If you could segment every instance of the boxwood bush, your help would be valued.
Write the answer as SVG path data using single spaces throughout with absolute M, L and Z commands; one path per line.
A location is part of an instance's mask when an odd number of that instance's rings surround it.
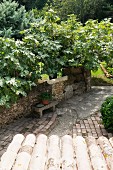
M 101 107 L 101 111 L 100 109 L 102 115 L 102 119 L 104 126 L 107 130 L 113 130 L 113 96 L 107 98 L 106 99 L 102 105 Z

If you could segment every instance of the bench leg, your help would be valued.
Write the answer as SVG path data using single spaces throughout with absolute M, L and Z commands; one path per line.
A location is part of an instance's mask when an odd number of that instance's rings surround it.
M 53 106 L 53 111 L 55 111 L 55 106 Z
M 40 119 L 42 116 L 42 111 L 40 111 Z

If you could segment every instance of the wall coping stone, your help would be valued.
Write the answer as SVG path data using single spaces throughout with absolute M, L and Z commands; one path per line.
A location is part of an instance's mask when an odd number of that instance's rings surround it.
M 43 80 L 39 79 L 38 82 L 40 84 L 45 83 L 43 82 L 47 82 L 49 84 L 53 84 L 57 83 L 68 80 L 68 76 L 64 76 L 59 78 L 48 80 Z
M 64 76 L 59 78 L 48 80 L 47 83 L 49 84 L 53 84 L 57 83 L 68 80 L 68 76 Z

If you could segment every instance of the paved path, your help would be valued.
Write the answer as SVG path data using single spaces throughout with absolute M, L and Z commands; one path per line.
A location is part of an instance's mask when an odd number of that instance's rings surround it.
M 0 156 L 4 153 L 7 147 L 11 141 L 14 135 L 18 134 L 19 133 L 24 134 L 25 136 L 30 133 L 34 133 L 36 135 L 40 133 L 46 134 L 47 135 L 50 131 L 51 130 L 52 130 L 57 122 L 56 119 L 57 116 L 54 112 L 54 114 L 50 112 L 49 113 L 47 112 L 41 119 L 36 115 L 32 117 L 31 118 L 31 114 L 30 117 L 23 118 L 19 118 L 21 119 L 15 121 L 15 122 L 5 126 L 1 129 L 0 130 Z
M 74 134 L 86 136 L 91 134 L 96 137 L 103 135 L 104 135 L 111 138 L 112 134 L 108 134 L 105 130 L 103 126 L 100 122 L 101 120 L 99 116 L 99 114 L 95 114 L 95 113 L 99 113 L 99 110 L 102 103 L 106 98 L 107 97 L 113 95 L 113 86 L 106 86 L 102 87 L 95 86 L 97 87 L 92 87 L 91 91 L 80 96 L 75 96 L 70 99 L 59 104 L 55 114 L 51 113 L 50 112 L 43 115 L 41 119 L 37 117 L 35 118 L 22 118 L 9 125 L 5 126 L 4 128 L 0 129 L 0 156 L 2 155 L 5 150 L 15 134 L 20 133 L 26 135 L 29 133 L 33 133 L 37 135 L 37 134 L 42 133 L 48 134 L 49 132 L 49 135 L 55 134 L 61 137 L 62 136 L 66 134 L 70 134 L 70 135 Z M 56 112 L 60 116 L 56 117 Z M 53 126 L 57 123 L 55 127 Z M 49 131 L 52 130 L 51 132 Z
M 113 95 L 113 86 L 95 86 L 93 87 L 92 87 L 91 91 L 83 94 L 79 96 L 75 96 L 72 98 L 64 102 L 63 102 L 59 105 L 59 109 L 56 111 L 60 114 L 61 114 L 59 118 L 58 117 L 59 121 L 58 127 L 57 125 L 51 132 L 50 135 L 55 134 L 62 136 L 66 134 L 72 134 L 73 124 L 74 126 L 74 132 L 76 132 L 76 122 L 80 122 L 79 124 L 83 124 L 78 120 L 83 119 L 85 119 L 90 116 L 96 113 L 96 112 L 99 114 L 99 110 L 101 106 L 101 105 L 106 98 L 107 97 Z M 81 130 L 81 126 L 80 126 L 79 130 Z M 78 133 L 79 136 L 82 133 Z M 100 116 L 98 115 L 97 115 L 98 118 Z M 92 122 L 90 121 L 89 121 L 90 123 Z M 85 124 L 84 126 L 86 127 Z M 98 121 L 97 123 L 99 123 Z

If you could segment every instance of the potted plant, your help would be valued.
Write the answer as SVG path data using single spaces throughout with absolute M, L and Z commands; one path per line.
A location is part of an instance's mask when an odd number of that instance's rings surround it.
M 46 105 L 49 104 L 49 103 L 51 99 L 51 94 L 48 92 L 44 92 L 41 94 L 41 98 L 42 104 Z

